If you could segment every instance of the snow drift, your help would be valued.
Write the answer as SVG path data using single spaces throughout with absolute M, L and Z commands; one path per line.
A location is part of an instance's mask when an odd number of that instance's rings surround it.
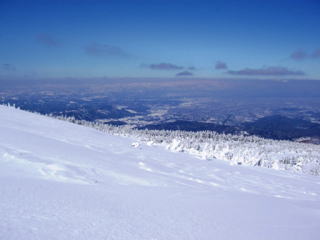
M 53 239 L 120 239 L 159 240 L 178 239 L 195 240 L 228 239 L 277 240 L 318 239 L 318 230 L 320 226 L 320 177 L 299 174 L 289 171 L 278 171 L 271 169 L 231 165 L 224 161 L 217 159 L 213 161 L 202 161 L 186 153 L 166 151 L 162 146 L 148 146 L 134 136 L 127 137 L 115 136 L 90 128 L 0 105 L 0 239 Z
M 112 126 L 97 122 L 91 122 L 65 117 L 58 117 L 60 119 L 76 123 L 80 125 L 89 126 L 112 135 L 129 136 L 136 138 L 136 139 L 149 145 L 160 145 L 172 151 L 179 152 L 186 152 L 202 159 L 211 160 L 218 159 L 228 161 L 231 165 L 236 165 L 256 166 L 277 169 L 278 170 L 288 170 L 313 175 L 320 175 L 320 145 L 311 144 L 288 141 L 283 141 L 267 139 L 255 136 L 234 135 L 228 134 L 221 134 L 210 131 L 202 131 L 198 132 L 182 131 L 150 130 L 139 130 L 130 128 L 130 126 Z

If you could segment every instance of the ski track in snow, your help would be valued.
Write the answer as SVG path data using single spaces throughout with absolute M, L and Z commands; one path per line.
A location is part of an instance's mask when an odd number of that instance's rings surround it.
M 155 239 L 300 239 L 319 239 L 318 232 L 320 228 L 320 178 L 289 172 L 269 169 L 239 166 L 232 166 L 221 160 L 209 161 L 201 160 L 187 154 L 169 152 L 158 146 L 136 145 L 135 139 L 113 136 L 88 128 L 3 106 L 0 106 L 0 239 Z

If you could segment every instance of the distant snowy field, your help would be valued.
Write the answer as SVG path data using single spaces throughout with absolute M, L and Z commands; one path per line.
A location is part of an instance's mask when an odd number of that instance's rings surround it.
M 25 239 L 29 240 L 46 239 L 85 239 L 176 240 L 200 240 L 225 239 L 266 240 L 289 239 L 318 240 L 320 225 L 320 177 L 264 168 L 234 165 L 222 160 L 205 161 L 183 152 L 173 152 L 166 150 L 161 146 L 147 145 L 135 137 L 114 136 L 94 129 L 3 106 L 0 106 L 0 240 Z

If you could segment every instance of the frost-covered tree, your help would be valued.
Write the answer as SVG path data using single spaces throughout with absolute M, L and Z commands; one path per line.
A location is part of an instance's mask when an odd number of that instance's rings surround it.
M 189 132 L 185 131 L 151 130 L 139 130 L 135 129 L 131 126 L 114 126 L 108 125 L 98 122 L 90 122 L 69 117 L 57 117 L 60 119 L 94 128 L 100 131 L 106 132 L 110 134 L 131 137 L 135 138 L 150 145 L 161 145 L 172 151 L 185 152 L 189 153 L 203 159 L 210 160 L 219 159 L 227 161 L 233 164 L 264 167 L 285 170 L 289 170 L 306 173 L 314 175 L 320 175 L 320 145 L 309 144 L 287 141 L 282 141 L 266 139 L 254 136 L 223 134 L 219 134 L 212 131 Z

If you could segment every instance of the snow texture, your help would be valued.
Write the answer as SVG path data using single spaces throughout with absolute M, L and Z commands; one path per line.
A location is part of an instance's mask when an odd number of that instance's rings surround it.
M 5 240 L 20 239 L 32 240 L 43 239 L 56 240 L 85 239 L 176 240 L 198 240 L 227 239 L 264 240 L 303 239 L 314 240 L 319 239 L 320 219 L 320 180 L 318 176 L 305 175 L 289 171 L 279 171 L 272 169 L 233 165 L 221 160 L 203 161 L 187 153 L 168 151 L 161 146 L 146 144 L 135 137 L 116 136 L 94 129 L 0 105 L 0 238 Z
M 88 126 L 113 135 L 128 136 L 135 137 L 136 139 L 149 145 L 160 145 L 171 151 L 178 152 L 186 152 L 201 159 L 212 160 L 218 159 L 227 161 L 233 165 L 240 165 L 264 167 L 280 170 L 288 170 L 313 175 L 320 175 L 320 145 L 288 141 L 283 141 L 266 139 L 255 136 L 234 135 L 228 134 L 221 134 L 211 131 L 202 131 L 198 132 L 180 131 L 150 130 L 141 130 L 133 129 L 129 126 L 117 126 L 107 125 L 97 122 L 91 122 L 64 117 L 57 118 L 82 125 Z M 137 141 L 135 145 L 140 144 Z

